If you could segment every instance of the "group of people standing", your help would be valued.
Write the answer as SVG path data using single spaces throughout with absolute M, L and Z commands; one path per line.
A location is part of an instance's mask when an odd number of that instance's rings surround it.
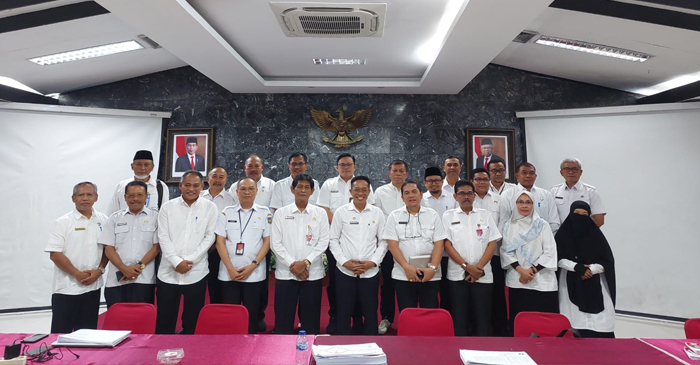
M 180 183 L 181 197 L 170 200 L 166 184 L 151 177 L 153 158 L 149 151 L 137 151 L 131 166 L 135 176 L 117 184 L 107 216 L 93 210 L 98 188 L 91 182 L 76 183 L 73 192 L 74 210 L 55 221 L 46 250 L 56 265 L 52 301 L 52 333 L 96 327 L 103 275 L 107 275 L 105 293 L 108 307 L 119 302 L 157 302 L 157 333 L 175 333 L 180 300 L 183 296 L 182 333 L 193 334 L 207 291 L 211 303 L 243 304 L 249 312 L 249 334 L 267 330 L 263 314 L 268 305 L 268 274 L 273 256 L 275 264 L 274 333 L 290 334 L 301 328 L 312 334 L 320 333 L 321 302 L 324 276 L 328 275 L 329 324 L 326 333 L 376 335 L 388 332 L 396 316 L 395 307 L 445 308 L 452 313 L 456 335 L 509 335 L 514 317 L 521 311 L 562 312 L 585 336 L 614 336 L 615 275 L 613 255 L 600 229 L 606 213 L 595 187 L 580 182 L 581 162 L 575 159 L 564 159 L 559 170 L 566 181 L 548 191 L 535 186 L 536 172 L 534 165 L 522 162 L 516 168 L 517 185 L 505 182 L 505 163 L 495 157 L 470 173 L 469 180 L 461 180 L 462 161 L 451 155 L 441 165 L 424 170 L 425 193 L 417 182 L 407 180 L 410 166 L 403 160 L 393 160 L 388 167 L 389 183 L 374 190 L 368 176 L 355 176 L 356 158 L 348 153 L 338 156 L 335 168 L 338 174 L 321 185 L 305 172 L 309 164 L 306 154 L 295 152 L 288 158 L 289 177 L 276 182 L 263 176 L 263 160 L 254 154 L 245 161 L 245 176 L 225 189 L 228 177 L 224 167 L 214 167 L 206 177 L 194 170 L 184 172 Z M 510 293 L 506 304 L 505 286 Z

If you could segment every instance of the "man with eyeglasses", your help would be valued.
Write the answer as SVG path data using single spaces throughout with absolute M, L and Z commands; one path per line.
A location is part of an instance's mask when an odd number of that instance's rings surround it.
M 388 175 L 390 179 L 390 183 L 379 187 L 375 192 L 375 205 L 383 211 L 385 218 L 392 212 L 404 205 L 401 195 L 401 187 L 408 177 L 409 169 L 408 164 L 402 160 L 398 159 L 392 161 L 389 165 Z M 382 283 L 380 291 L 380 311 L 382 319 L 378 327 L 378 334 L 382 335 L 386 334 L 391 327 L 395 317 L 395 291 L 391 275 L 394 263 L 393 257 L 388 250 L 381 263 L 381 267 Z
M 249 156 L 244 165 L 244 170 L 246 177 L 252 178 L 256 182 L 257 192 L 255 200 L 255 204 L 269 208 L 271 202 L 273 189 L 275 183 L 273 180 L 262 175 L 264 169 L 264 165 L 262 159 L 254 154 Z M 233 197 L 235 203 L 238 203 L 238 198 L 236 193 L 237 183 L 236 181 L 228 190 Z
M 495 159 L 495 158 L 488 162 L 488 169 L 490 177 L 490 190 L 498 195 L 502 195 L 503 192 L 516 186 L 517 185 L 505 181 L 506 175 L 506 170 L 504 161 L 501 159 Z
M 335 177 L 327 179 L 321 188 L 318 196 L 317 205 L 322 208 L 327 212 L 329 225 L 331 223 L 335 212 L 340 206 L 347 204 L 351 202 L 351 195 L 350 191 L 351 181 L 354 176 L 354 171 L 356 170 L 355 157 L 347 153 L 343 153 L 337 157 L 335 168 L 339 175 Z M 329 283 L 326 289 L 329 303 L 329 309 L 328 313 L 330 318 L 326 333 L 333 334 L 336 329 L 336 320 L 337 306 L 335 289 L 336 285 L 335 278 L 335 270 L 329 269 L 328 273 L 329 279 Z M 336 267 L 336 260 L 331 251 L 329 249 L 326 253 L 328 261 L 328 268 Z M 371 184 L 370 191 L 367 200 L 368 204 L 374 204 L 375 200 Z
M 428 190 L 423 195 L 421 202 L 422 206 L 431 208 L 436 211 L 439 217 L 442 217 L 445 212 L 451 209 L 458 207 L 457 203 L 452 192 L 454 184 L 450 185 L 444 185 L 442 173 L 438 167 L 428 167 L 425 171 L 424 184 Z M 449 282 L 444 274 L 440 282 L 440 307 L 448 311 L 451 309 L 450 288 Z M 460 166 L 458 171 L 462 170 L 458 159 L 454 158 L 447 158 L 446 163 L 453 174 L 456 168 L 455 164 Z M 449 259 L 447 253 L 443 251 L 441 262 L 442 273 L 446 272 Z
M 436 211 L 430 208 L 421 206 L 421 191 L 416 182 L 406 181 L 401 188 L 402 196 L 405 206 L 392 212 L 387 219 L 383 235 L 394 258 L 395 263 L 392 273 L 397 296 L 397 300 L 400 311 L 408 307 L 434 308 L 438 307 L 439 282 L 441 278 L 441 270 L 439 266 L 443 251 L 443 243 L 445 236 L 441 218 Z
M 595 187 L 581 182 L 580 178 L 583 172 L 581 162 L 576 158 L 565 158 L 560 165 L 560 173 L 565 180 L 565 182 L 554 186 L 549 190 L 554 197 L 560 220 L 562 222 L 568 217 L 571 204 L 575 201 L 580 200 L 589 204 L 591 208 L 591 217 L 599 228 L 604 224 L 604 219 L 606 214 L 606 210 L 598 193 Z
M 442 221 L 446 233 L 445 248 L 451 259 L 448 266 L 447 276 L 450 282 L 452 302 L 452 312 L 455 332 L 456 336 L 468 336 L 471 316 L 475 319 L 475 326 L 477 336 L 489 336 L 491 332 L 491 301 L 493 286 L 493 278 L 491 260 L 496 248 L 496 242 L 502 238 L 495 221 L 488 210 L 478 208 L 473 204 L 476 198 L 475 187 L 471 182 L 459 181 L 455 184 L 455 198 L 460 207 L 447 211 L 443 216 Z
M 502 241 L 498 240 L 496 249 L 491 259 L 491 268 L 493 275 L 493 279 L 491 301 L 491 324 L 493 328 L 492 335 L 501 336 L 506 336 L 509 334 L 508 327 L 507 308 L 505 294 L 505 270 L 502 269 L 499 252 Z M 500 231 L 509 212 L 501 196 L 490 190 L 490 176 L 487 170 L 483 168 L 475 168 L 471 174 L 471 181 L 474 186 L 474 191 L 476 195 L 473 201 L 473 207 L 479 209 L 483 209 L 489 212 Z
M 278 181 L 274 185 L 269 208 L 270 207 L 273 213 L 280 208 L 288 205 L 294 203 L 294 196 L 291 191 L 292 181 L 300 174 L 305 174 L 308 167 L 308 158 L 304 153 L 298 152 L 293 152 L 288 159 L 288 168 L 290 172 L 290 176 Z M 315 205 L 318 198 L 318 190 L 314 190 L 313 194 L 308 198 L 308 202 Z M 314 186 L 318 186 L 318 182 L 314 179 Z
M 535 166 L 527 162 L 522 162 L 516 166 L 516 171 L 515 176 L 519 184 L 513 188 L 506 191 L 501 195 L 504 202 L 510 202 L 506 206 L 508 209 L 508 213 L 504 220 L 510 219 L 513 211 L 515 210 L 515 198 L 520 195 L 523 191 L 529 191 L 534 197 L 533 205 L 535 210 L 541 218 L 547 221 L 553 233 L 556 233 L 560 225 L 559 215 L 552 194 L 547 190 L 534 186 L 537 176 Z

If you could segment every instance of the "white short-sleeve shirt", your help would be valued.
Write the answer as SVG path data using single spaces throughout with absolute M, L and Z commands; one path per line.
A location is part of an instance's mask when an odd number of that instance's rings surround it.
M 133 178 L 126 179 L 118 183 L 111 199 L 106 213 L 110 215 L 113 213 L 120 210 L 129 209 L 124 197 L 126 185 L 136 179 L 132 177 Z M 156 210 L 159 210 L 158 203 L 157 179 L 152 176 L 145 182 L 147 186 L 147 194 L 146 207 Z M 160 182 L 163 192 L 162 205 L 169 200 L 169 191 L 167 186 L 164 182 Z
M 387 219 L 384 231 L 382 238 L 386 240 L 393 240 L 399 242 L 399 247 L 406 261 L 410 263 L 410 257 L 420 255 L 431 255 L 433 250 L 435 241 L 443 240 L 446 237 L 443 228 L 441 218 L 435 210 L 425 207 L 421 207 L 420 211 L 415 215 L 410 214 L 405 206 L 392 212 Z M 392 273 L 392 278 L 396 280 L 408 281 L 405 272 L 400 265 L 395 264 Z M 431 281 L 436 281 L 441 279 L 441 269 L 439 264 L 435 274 Z
M 402 199 L 401 191 L 394 186 L 394 185 L 390 183 L 385 185 L 380 186 L 375 192 L 375 201 L 374 205 L 382 210 L 386 218 L 392 211 L 393 211 L 405 205 Z
M 295 203 L 295 198 L 291 190 L 293 180 L 291 176 L 289 176 L 284 179 L 277 181 L 274 185 L 269 208 L 276 209 Z M 314 191 L 309 200 L 309 204 L 315 205 L 319 196 L 320 184 L 314 178 Z
M 368 203 L 361 213 L 352 202 L 337 209 L 333 217 L 333 221 L 330 228 L 330 240 L 329 247 L 337 262 L 336 266 L 344 275 L 355 276 L 353 272 L 342 266 L 349 260 L 372 261 L 376 266 L 361 274 L 360 278 L 369 278 L 375 276 L 379 271 L 379 266 L 388 249 L 385 241 L 380 238 L 385 224 L 385 218 L 382 210 Z
M 350 187 L 351 179 L 346 182 L 339 176 L 334 177 L 326 180 L 321 188 L 318 196 L 317 205 L 323 207 L 328 207 L 333 214 L 340 206 L 347 204 L 351 201 Z M 367 204 L 375 204 L 375 199 L 372 187 L 370 184 L 370 193 L 367 199 Z
M 589 204 L 591 208 L 591 216 L 598 214 L 605 214 L 607 213 L 602 201 L 595 187 L 578 181 L 571 189 L 564 183 L 556 185 L 549 190 L 554 197 L 554 198 L 561 223 L 567 218 L 570 212 L 570 208 L 572 203 L 579 200 L 583 201 Z
M 258 204 L 259 206 L 270 207 L 273 191 L 275 183 L 272 179 L 262 176 L 256 183 L 257 189 L 258 189 L 255 200 L 255 204 Z M 232 196 L 235 204 L 239 204 L 238 198 L 236 192 L 238 181 L 235 181 L 230 187 L 228 191 Z
M 225 208 L 218 218 L 216 230 L 216 235 L 226 237 L 226 247 L 232 264 L 236 269 L 249 265 L 257 256 L 263 245 L 263 237 L 270 237 L 272 214 L 267 207 L 254 204 L 251 209 L 244 210 L 239 204 Z M 244 282 L 259 282 L 265 280 L 266 259 L 264 258 Z M 218 273 L 218 279 L 222 281 L 232 281 L 225 265 L 221 261 Z M 244 244 L 242 254 L 237 254 L 237 245 L 240 241 Z
M 501 239 L 502 237 L 492 216 L 487 210 L 483 209 L 475 208 L 467 215 L 461 208 L 455 208 L 447 211 L 443 216 L 443 225 L 445 229 L 446 238 L 451 241 L 454 248 L 465 261 L 470 265 L 476 265 L 481 259 L 489 243 Z M 448 263 L 447 279 L 451 281 L 459 281 L 464 279 L 464 269 L 454 261 L 450 259 Z M 478 279 L 477 283 L 493 283 L 493 276 L 490 261 L 484 267 L 484 275 Z
M 75 209 L 70 212 L 58 218 L 54 223 L 50 232 L 45 252 L 62 252 L 70 261 L 75 268 L 81 271 L 98 269 L 103 253 L 103 246 L 98 244 L 98 239 L 109 217 L 93 210 L 90 220 Z M 87 287 L 82 284 L 72 276 L 55 266 L 53 281 L 53 294 L 78 295 L 100 289 L 103 284 L 103 276 Z
M 208 188 L 207 190 L 203 190 L 200 194 L 200 197 L 204 198 L 212 202 L 216 205 L 219 212 L 222 212 L 226 207 L 231 206 L 236 204 L 233 197 L 230 193 L 225 190 L 223 190 L 218 194 L 216 196 L 212 196 Z
M 137 264 L 158 241 L 157 230 L 157 222 L 158 212 L 149 208 L 144 207 L 136 216 L 127 209 L 115 212 L 110 216 L 98 241 L 102 245 L 114 247 L 122 262 L 128 266 Z M 114 287 L 133 283 L 144 284 L 155 284 L 155 262 L 150 261 L 135 280 L 127 280 L 120 282 L 116 276 L 117 268 L 110 261 L 108 265 L 106 287 Z
M 423 197 L 421 201 L 421 205 L 435 210 L 440 217 L 448 210 L 457 208 L 458 205 L 453 196 L 453 193 L 448 193 L 443 189 L 441 194 L 439 198 L 434 197 L 428 192 L 423 193 Z

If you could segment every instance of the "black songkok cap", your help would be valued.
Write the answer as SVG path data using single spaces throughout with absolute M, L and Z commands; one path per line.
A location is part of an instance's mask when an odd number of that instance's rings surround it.
M 485 138 L 483 139 L 482 139 L 480 144 L 483 146 L 484 145 L 493 145 L 492 141 L 490 140 L 492 139 Z
M 187 144 L 192 143 L 193 143 L 197 144 L 198 142 L 197 138 L 195 137 L 188 137 L 186 141 Z
M 149 160 L 153 161 L 153 157 L 151 152 L 146 150 L 140 150 L 136 152 L 134 157 L 133 160 Z
M 426 178 L 430 176 L 440 176 L 441 178 L 443 177 L 442 172 L 438 167 L 430 167 L 426 168 L 424 177 Z

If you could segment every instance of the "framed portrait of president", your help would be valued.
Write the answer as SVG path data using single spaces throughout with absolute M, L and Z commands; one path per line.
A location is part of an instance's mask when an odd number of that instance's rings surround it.
M 204 176 L 212 168 L 213 154 L 213 128 L 177 128 L 177 129 L 167 129 L 165 170 L 166 174 L 165 182 L 172 183 L 179 182 L 185 171 L 194 170 L 201 172 Z
M 515 182 L 514 169 L 515 168 L 514 129 L 466 129 L 466 156 L 465 160 L 467 169 L 467 176 L 470 176 L 473 169 L 480 167 L 487 168 L 488 163 L 495 160 L 504 162 L 505 167 L 506 181 L 511 182 Z

